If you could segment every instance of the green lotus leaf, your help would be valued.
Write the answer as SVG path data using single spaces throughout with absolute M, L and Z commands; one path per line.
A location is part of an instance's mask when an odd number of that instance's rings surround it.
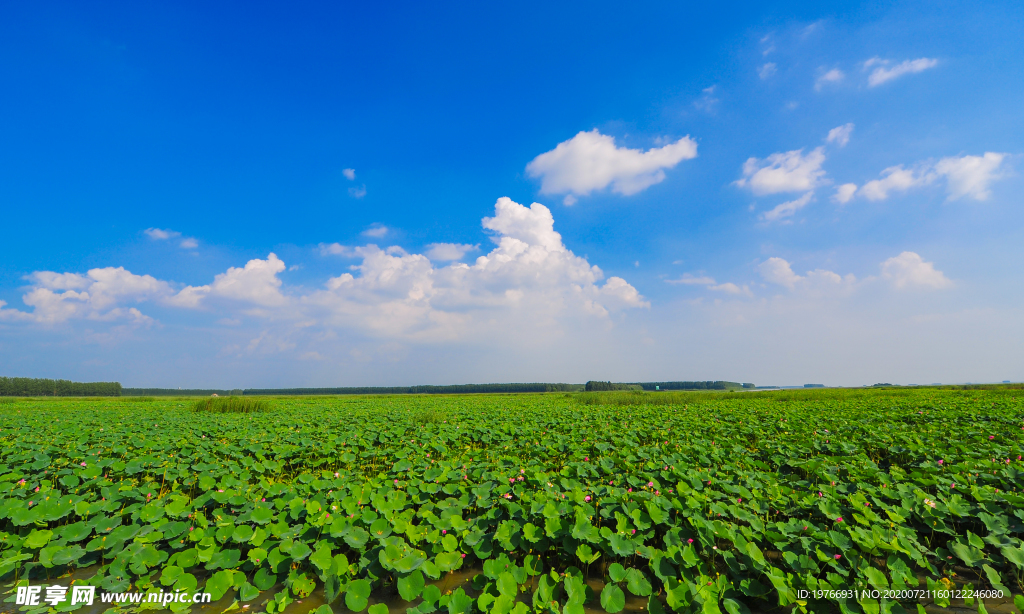
M 33 529 L 24 540 L 24 547 L 36 549 L 41 548 L 47 544 L 53 535 L 53 532 L 49 530 L 43 530 Z
M 388 614 L 389 610 L 387 605 L 382 603 L 371 605 L 368 610 L 368 614 Z
M 343 537 L 346 544 L 355 549 L 361 549 L 367 542 L 369 540 L 370 534 L 362 528 L 354 527 Z
M 461 567 L 463 559 L 461 554 L 457 552 L 442 552 L 435 557 L 435 563 L 438 569 L 444 572 L 452 571 Z
M 315 580 L 307 574 L 303 573 L 292 578 L 290 587 L 293 594 L 300 599 L 306 597 L 311 594 L 315 587 Z
M 364 579 L 361 579 L 350 582 L 345 593 L 345 603 L 347 608 L 354 612 L 360 612 L 367 608 L 368 600 L 371 590 L 371 586 L 369 581 Z
M 219 600 L 227 591 L 231 587 L 233 575 L 229 570 L 220 570 L 208 579 L 203 589 L 210 594 L 213 601 Z
M 611 583 L 606 584 L 600 595 L 600 603 L 603 609 L 610 614 L 614 614 L 623 610 L 625 606 L 625 594 L 616 584 Z
M 627 573 L 625 568 L 620 564 L 616 562 L 611 564 L 608 569 L 609 576 L 613 582 L 621 582 L 626 579 Z
M 261 591 L 269 590 L 271 588 L 277 583 L 277 576 L 265 567 L 260 567 L 257 571 L 253 578 L 253 584 Z

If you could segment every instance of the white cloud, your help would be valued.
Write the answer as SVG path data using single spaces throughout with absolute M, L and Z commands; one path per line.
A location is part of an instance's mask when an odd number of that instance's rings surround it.
M 478 250 L 480 245 L 475 245 L 452 243 L 433 243 L 428 245 L 425 254 L 430 260 L 437 261 L 448 261 L 461 260 L 468 252 Z
M 713 277 L 704 276 L 696 277 L 686 272 L 681 278 L 672 280 L 671 278 L 664 281 L 671 284 L 696 285 L 713 285 L 717 283 Z
M 825 171 L 820 168 L 825 160 L 823 148 L 818 147 L 804 156 L 802 149 L 781 153 L 772 154 L 763 161 L 753 157 L 749 158 L 743 165 L 743 178 L 735 182 L 739 187 L 748 187 L 754 194 L 759 195 L 812 190 L 824 182 Z
M 44 271 L 36 272 L 26 278 L 32 283 L 22 301 L 34 310 L 17 318 L 50 324 L 63 322 L 73 318 L 81 318 L 103 321 L 125 319 L 138 323 L 147 323 L 151 320 L 133 307 L 123 307 L 123 303 L 137 303 L 149 300 L 160 300 L 170 296 L 173 291 L 168 283 L 147 275 L 135 275 L 121 267 L 92 268 L 85 275 Z
M 193 238 L 187 238 L 182 240 L 179 247 L 186 249 L 194 249 L 198 247 L 198 241 Z
M 318 251 L 322 256 L 335 255 L 346 257 L 352 257 L 356 255 L 354 249 L 348 246 L 340 245 L 342 244 L 336 242 L 329 244 L 322 243 L 318 245 Z
M 348 190 L 350 196 L 357 199 L 361 199 L 367 194 L 367 190 L 365 185 L 358 187 L 350 187 Z
M 990 187 L 993 182 L 1005 176 L 1002 166 L 1008 154 L 991 152 L 987 152 L 981 156 L 966 155 L 958 157 L 946 157 L 933 164 L 929 162 L 919 164 L 914 168 L 908 169 L 900 165 L 887 168 L 882 171 L 881 178 L 867 182 L 856 192 L 857 196 L 875 201 L 887 199 L 893 192 L 901 192 L 917 187 L 931 184 L 942 178 L 946 178 L 948 198 L 952 200 L 967 197 L 980 201 L 986 200 L 991 194 Z
M 950 199 L 955 199 L 967 196 L 980 201 L 986 200 L 990 195 L 990 184 L 1003 176 L 999 169 L 1007 154 L 987 152 L 982 156 L 975 156 L 949 157 L 939 160 L 935 166 L 935 171 L 947 178 L 947 187 Z
M 835 143 L 840 147 L 845 147 L 848 143 L 854 127 L 854 123 L 848 123 L 832 129 L 829 132 L 826 140 L 830 143 Z
M 843 81 L 845 77 L 845 75 L 840 69 L 834 68 L 820 75 L 815 82 L 815 90 L 819 91 L 827 85 L 839 83 Z
M 596 128 L 589 132 L 581 132 L 572 138 L 557 145 L 555 149 L 539 155 L 527 165 L 526 171 L 532 177 L 541 179 L 541 193 L 548 194 L 568 193 L 581 196 L 610 186 L 612 191 L 624 195 L 634 194 L 664 180 L 664 169 L 675 167 L 680 161 L 697 157 L 697 143 L 688 137 L 684 137 L 673 143 L 645 151 L 616 146 L 613 137 L 600 134 Z
M 777 65 L 774 63 L 768 62 L 770 63 L 766 63 L 759 68 L 758 73 L 760 79 L 765 80 L 776 74 L 777 70 Z
M 758 265 L 758 270 L 761 275 L 766 281 L 792 289 L 796 283 L 802 279 L 802 278 L 794 273 L 789 262 L 781 258 L 773 257 Z
M 713 85 L 702 90 L 702 96 L 697 100 L 693 104 L 696 109 L 709 113 L 714 113 L 717 104 L 721 101 L 713 96 L 717 86 Z
M 503 197 L 496 202 L 494 216 L 482 219 L 482 226 L 493 233 L 494 248 L 471 264 L 458 262 L 436 268 L 427 255 L 412 254 L 395 245 L 384 249 L 372 244 L 350 249 L 337 243 L 320 245 L 321 254 L 354 255 L 362 260 L 347 272 L 328 279 L 321 289 L 286 288 L 279 276 L 287 267 L 274 253 L 217 275 L 209 285 L 181 287 L 149 276 L 137 276 L 121 268 L 92 269 L 86 275 L 41 271 L 30 276 L 31 287 L 22 299 L 33 311 L 0 309 L 2 321 L 62 322 L 74 318 L 129 321 L 137 324 L 153 322 L 133 305 L 146 300 L 177 308 L 202 308 L 222 322 L 236 323 L 244 314 L 246 321 L 273 324 L 276 329 L 249 342 L 252 350 L 280 352 L 296 346 L 292 337 L 314 330 L 318 339 L 327 339 L 343 328 L 360 336 L 409 341 L 442 339 L 489 343 L 499 338 L 516 344 L 550 338 L 565 326 L 576 326 L 588 318 L 597 318 L 610 327 L 609 313 L 650 306 L 635 288 L 619 276 L 606 279 L 600 269 L 568 250 L 555 230 L 550 210 L 537 202 L 527 208 Z M 449 257 L 463 254 L 477 246 L 433 243 L 428 255 Z M 243 341 L 230 345 L 240 351 L 247 346 Z
M 806 206 L 810 201 L 813 196 L 813 192 L 808 192 L 797 199 L 779 204 L 771 210 L 762 214 L 759 219 L 769 222 L 792 216 L 800 209 Z
M 723 292 L 727 294 L 747 296 L 749 297 L 753 296 L 752 293 L 747 285 L 739 286 L 731 282 L 727 282 L 722 284 L 709 286 L 709 290 Z
M 881 264 L 881 278 L 888 280 L 895 288 L 900 289 L 911 287 L 922 287 L 940 289 L 951 287 L 953 283 L 942 272 L 935 269 L 933 263 L 924 261 L 917 253 L 907 251 L 886 260 Z
M 200 286 L 187 286 L 174 296 L 168 299 L 167 303 L 180 307 L 198 307 L 210 297 L 216 297 L 263 307 L 280 307 L 289 301 L 280 291 L 283 282 L 276 275 L 285 270 L 285 264 L 274 253 L 270 253 L 266 260 L 252 259 L 243 267 L 231 267 L 224 273 L 216 275 L 212 284 Z
M 345 168 L 342 172 L 345 178 L 351 181 L 355 180 L 356 174 L 354 169 L 350 168 Z
M 182 233 L 168 229 L 148 228 L 143 232 L 153 240 L 165 240 L 177 237 Z
M 857 185 L 853 183 L 846 183 L 836 187 L 835 193 L 832 197 L 833 202 L 844 204 L 848 203 L 854 196 L 857 190 Z
M 887 199 L 892 191 L 905 191 L 913 187 L 928 184 L 935 180 L 935 175 L 926 168 L 916 170 L 906 169 L 901 165 L 885 168 L 881 174 L 881 178 L 867 182 L 858 190 L 857 195 L 875 201 Z
M 375 223 L 369 228 L 363 231 L 362 234 L 369 237 L 377 238 L 381 238 L 385 236 L 389 232 L 389 228 L 381 224 Z
M 888 67 L 889 61 L 873 58 L 866 61 L 863 66 L 866 70 L 872 66 L 877 66 L 868 76 L 868 87 L 875 87 L 904 75 L 918 73 L 937 66 L 938 59 L 922 58 L 911 60 L 907 60 L 895 66 Z

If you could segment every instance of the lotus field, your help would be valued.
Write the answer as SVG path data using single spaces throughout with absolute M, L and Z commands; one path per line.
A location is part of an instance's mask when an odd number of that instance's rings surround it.
M 957 604 L 1021 609 L 1024 584 L 1024 390 L 905 390 L 749 393 L 592 393 L 505 395 L 268 398 L 244 411 L 216 412 L 182 399 L 22 399 L 0 405 L 0 608 L 13 610 L 13 586 L 69 578 L 110 591 L 208 591 L 216 602 L 201 611 L 426 613 L 569 614 L 649 610 L 653 612 L 915 612 Z M 1002 590 L 1002 600 L 973 599 L 970 590 L 983 597 Z

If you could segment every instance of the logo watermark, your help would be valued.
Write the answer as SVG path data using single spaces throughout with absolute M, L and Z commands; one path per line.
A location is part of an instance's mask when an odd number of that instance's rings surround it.
M 96 586 L 82 585 L 74 585 L 70 587 L 61 585 L 37 586 L 24 586 L 17 586 L 15 605 L 39 606 L 45 603 L 55 606 L 62 604 L 91 606 L 97 598 Z M 98 598 L 100 603 L 126 604 L 156 603 L 166 606 L 172 603 L 211 603 L 211 593 L 173 591 L 169 592 L 160 590 L 149 592 L 100 592 Z

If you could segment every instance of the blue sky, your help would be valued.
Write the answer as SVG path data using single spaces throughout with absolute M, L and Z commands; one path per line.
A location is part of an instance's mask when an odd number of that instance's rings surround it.
M 1024 380 L 1022 154 L 1024 131 L 1024 10 L 1019 3 L 849 3 L 810 6 L 806 3 L 650 4 L 624 10 L 620 2 L 506 7 L 222 4 L 8 4 L 0 9 L 0 203 L 6 231 L 0 250 L 0 372 L 7 375 L 113 380 L 137 386 L 302 386 L 533 381 L 728 379 L 770 384 Z

